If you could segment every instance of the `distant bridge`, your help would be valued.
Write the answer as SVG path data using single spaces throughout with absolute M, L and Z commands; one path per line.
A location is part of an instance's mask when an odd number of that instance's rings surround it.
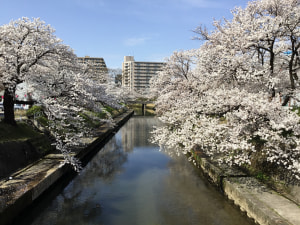
M 148 100 L 150 101 L 135 100 L 137 101 L 127 101 L 127 103 L 132 104 L 155 104 L 155 102 Z
M 142 115 L 145 115 L 146 113 L 146 105 L 149 104 L 156 104 L 152 101 L 129 101 L 126 103 L 131 104 L 137 104 L 141 105 L 142 113 Z

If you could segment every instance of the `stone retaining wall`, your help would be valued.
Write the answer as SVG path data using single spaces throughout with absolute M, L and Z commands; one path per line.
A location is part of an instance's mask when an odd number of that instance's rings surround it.
M 258 224 L 265 225 L 300 225 L 300 206 L 295 202 L 288 199 L 265 186 L 265 185 L 254 178 L 247 175 L 239 170 L 221 166 L 205 157 L 199 156 L 199 154 L 193 153 L 194 164 L 203 171 L 212 182 L 214 184 L 220 188 L 224 194 L 226 196 L 236 204 L 243 211 Z

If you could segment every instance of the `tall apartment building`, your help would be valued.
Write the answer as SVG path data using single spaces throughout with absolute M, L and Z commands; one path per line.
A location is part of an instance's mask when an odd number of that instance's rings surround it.
M 108 70 L 105 62 L 103 58 L 99 57 L 92 57 L 87 56 L 83 57 L 77 57 L 78 62 L 82 64 L 88 64 L 90 69 L 95 75 L 93 78 L 97 80 L 98 78 L 103 79 L 103 74 L 106 74 Z
M 131 90 L 142 91 L 147 91 L 150 85 L 150 79 L 157 74 L 157 72 L 161 71 L 163 66 L 165 65 L 165 63 L 159 62 L 145 62 L 135 61 L 133 56 L 124 56 L 124 61 L 122 64 L 122 86 L 131 88 L 129 89 Z

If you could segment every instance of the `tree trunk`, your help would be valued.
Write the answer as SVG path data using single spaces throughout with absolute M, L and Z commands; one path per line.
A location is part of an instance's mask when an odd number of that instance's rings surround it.
M 282 106 L 287 106 L 287 104 L 288 104 L 290 100 L 290 96 L 285 96 L 283 101 Z
M 3 104 L 4 108 L 4 122 L 11 125 L 15 126 L 17 125 L 15 120 L 14 109 L 14 91 L 12 92 L 5 88 L 4 95 L 4 100 Z
M 273 77 L 274 69 L 274 65 L 275 57 L 275 53 L 273 51 L 273 47 L 270 52 L 270 70 Z

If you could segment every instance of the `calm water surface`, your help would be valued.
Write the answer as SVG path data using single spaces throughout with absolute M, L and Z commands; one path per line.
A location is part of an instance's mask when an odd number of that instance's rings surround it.
M 156 118 L 146 117 L 132 117 L 120 130 L 74 179 L 55 197 L 42 200 L 35 208 L 34 212 L 29 213 L 21 220 L 24 224 L 41 225 L 132 225 L 233 225 L 247 225 L 253 224 L 235 207 L 230 203 L 212 186 L 205 181 L 184 156 L 172 158 L 160 151 L 157 146 L 149 143 L 149 133 L 157 123 Z

